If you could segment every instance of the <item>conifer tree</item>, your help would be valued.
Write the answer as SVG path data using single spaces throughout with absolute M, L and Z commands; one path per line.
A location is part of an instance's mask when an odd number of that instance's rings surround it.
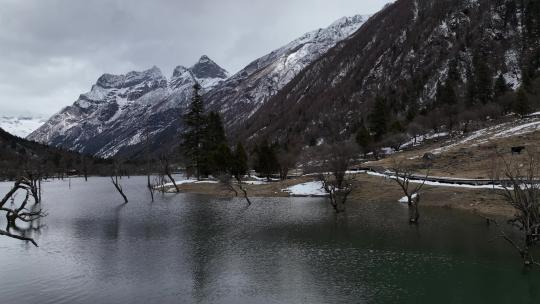
M 388 111 L 387 106 L 385 100 L 381 97 L 376 97 L 375 102 L 374 108 L 371 113 L 369 117 L 371 126 L 371 128 L 375 134 L 375 140 L 380 140 L 383 136 L 383 135 L 387 133 L 388 125 Z
M 503 74 L 501 72 L 498 77 L 495 83 L 494 92 L 495 98 L 497 98 L 501 97 L 506 94 L 509 90 L 508 84 L 507 84 Z
M 485 55 L 476 54 L 473 60 L 474 69 L 475 77 L 476 92 L 477 94 L 476 98 L 480 104 L 487 104 L 493 100 L 493 86 L 492 75 L 488 65 L 486 61 L 487 56 Z
M 455 91 L 453 85 L 449 78 L 444 85 L 439 85 L 437 89 L 436 100 L 437 105 L 440 106 L 449 105 L 453 105 L 457 103 L 457 99 Z
M 527 94 L 523 88 L 520 88 L 517 93 L 516 99 L 513 106 L 513 111 L 523 117 L 531 112 L 531 107 L 529 99 L 527 95 Z
M 184 119 L 186 127 L 186 131 L 183 135 L 183 140 L 182 145 L 183 151 L 186 157 L 191 163 L 187 166 L 194 168 L 198 181 L 201 177 L 201 170 L 204 166 L 203 143 L 207 122 L 206 116 L 204 114 L 204 106 L 202 98 L 200 94 L 201 87 L 198 83 L 193 86 L 193 95 L 189 110 Z
M 365 157 L 370 151 L 373 143 L 373 138 L 368 129 L 362 124 L 356 136 L 356 141 L 359 146 L 360 146 L 361 150 Z
M 247 154 L 243 146 L 240 142 L 238 142 L 234 151 L 231 164 L 231 175 L 232 175 L 238 180 L 239 180 L 245 175 L 248 173 L 248 165 L 247 163 L 248 159 Z
M 201 152 L 203 161 L 201 168 L 201 172 L 205 175 L 209 175 L 215 173 L 224 173 L 229 166 L 231 154 L 226 138 L 224 129 L 220 115 L 215 112 L 210 112 L 207 118 L 202 144 L 203 148 Z
M 268 144 L 265 140 L 262 145 L 259 146 L 256 150 L 257 159 L 255 167 L 255 170 L 264 177 L 266 177 L 269 182 L 272 175 L 279 172 L 279 164 L 274 146 Z

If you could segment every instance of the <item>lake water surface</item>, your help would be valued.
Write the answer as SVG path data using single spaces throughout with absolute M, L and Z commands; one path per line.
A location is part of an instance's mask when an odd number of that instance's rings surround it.
M 157 194 L 155 202 L 151 204 L 143 176 L 122 180 L 131 203 L 124 205 L 107 178 L 76 179 L 52 182 L 44 184 L 43 206 L 49 215 L 41 221 L 42 228 L 33 233 L 40 248 L 0 236 L 0 303 L 265 303 L 540 303 L 540 273 L 523 273 L 518 256 L 486 226 L 484 221 L 475 216 L 445 209 L 422 209 L 421 226 L 415 227 L 407 224 L 407 209 L 395 202 L 368 203 L 350 202 L 346 216 L 336 217 L 328 203 L 321 198 L 288 198 L 254 199 L 254 204 L 247 209 L 243 199 L 222 199 L 190 194 Z M 0 194 L 4 194 L 11 184 L 0 183 Z

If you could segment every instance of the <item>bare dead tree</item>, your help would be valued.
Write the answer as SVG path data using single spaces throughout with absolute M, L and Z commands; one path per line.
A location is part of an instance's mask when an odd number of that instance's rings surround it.
M 520 237 L 516 239 L 506 234 L 497 221 L 488 218 L 488 221 L 496 224 L 499 229 L 500 236 L 518 251 L 524 263 L 524 265 L 528 267 L 533 265 L 540 266 L 540 263 L 536 261 L 532 253 L 533 248 L 537 247 L 540 241 L 540 153 L 530 153 L 526 164 L 522 164 L 516 163 L 512 161 L 508 161 L 501 156 L 500 159 L 503 164 L 502 168 L 503 174 L 495 174 L 495 176 L 504 176 L 504 180 L 499 179 L 495 184 L 500 184 L 504 190 L 500 193 L 505 200 L 515 211 L 514 217 L 508 221 L 509 224 L 520 231 Z M 498 165 L 495 170 L 500 170 Z
M 38 204 L 41 202 L 41 197 L 42 191 L 41 187 L 42 175 L 41 170 L 27 170 L 25 175 L 25 179 L 31 184 L 30 190 L 35 203 Z
M 172 175 L 168 157 L 162 156 L 160 159 L 160 161 L 164 175 L 166 175 L 173 184 L 175 189 L 176 193 L 180 193 L 180 189 L 177 184 L 175 180 Z
M 236 183 L 234 183 L 231 175 L 229 174 L 220 174 L 217 178 L 221 185 L 227 190 L 234 193 L 236 197 L 237 195 L 238 197 L 238 192 L 235 187 L 236 186 L 242 192 L 245 199 L 248 204 L 250 207 L 252 203 L 248 195 L 247 191 L 242 185 L 242 179 L 237 175 L 235 175 Z
M 0 211 L 5 212 L 7 221 L 7 225 L 5 230 L 0 229 L 0 235 L 31 242 L 33 244 L 37 247 L 38 246 L 33 238 L 12 233 L 11 230 L 17 228 L 16 223 L 17 220 L 27 223 L 30 223 L 46 215 L 44 213 L 41 209 L 30 210 L 27 207 L 31 196 L 33 196 L 35 204 L 38 204 L 37 194 L 35 194 L 40 192 L 35 188 L 37 183 L 26 177 L 19 177 L 16 181 L 8 193 L 4 196 L 0 202 Z M 18 207 L 15 201 L 15 197 L 18 191 L 22 191 L 26 192 L 24 199 Z M 7 201 L 11 201 L 11 206 L 6 206 Z
M 415 174 L 412 169 L 404 165 L 403 162 L 397 162 L 394 158 L 392 167 L 393 175 L 391 178 L 393 180 L 399 185 L 406 197 L 409 208 L 409 222 L 412 224 L 418 224 L 419 218 L 419 207 L 421 196 L 420 192 L 424 186 L 429 176 L 429 169 L 426 173 L 422 178 L 418 178 Z M 414 186 L 410 185 L 414 183 Z
M 146 148 L 145 150 L 146 166 L 147 184 L 147 188 L 149 192 L 151 197 L 151 201 L 154 202 L 154 192 L 155 188 L 153 184 L 152 186 L 151 180 L 152 168 L 150 154 L 150 143 L 148 130 L 146 130 L 145 133 L 145 144 Z
M 322 173 L 319 174 L 319 179 L 322 183 L 325 191 L 329 196 L 330 202 L 336 213 L 341 213 L 346 211 L 345 205 L 349 196 L 353 189 L 353 181 L 356 175 L 346 174 L 357 152 L 355 144 L 350 142 L 343 142 L 323 147 L 322 156 Z
M 123 188 L 119 180 L 119 170 L 118 165 L 115 160 L 115 162 L 113 164 L 113 171 L 110 177 L 112 183 L 116 189 L 122 197 L 124 199 L 124 203 L 127 204 L 128 203 L 128 199 L 123 190 Z

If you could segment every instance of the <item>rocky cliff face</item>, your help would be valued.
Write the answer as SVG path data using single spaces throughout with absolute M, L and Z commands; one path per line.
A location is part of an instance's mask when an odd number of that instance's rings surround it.
M 178 67 L 175 70 L 170 80 L 163 76 L 161 71 L 156 67 L 140 72 L 131 72 L 124 75 L 114 75 L 106 74 L 100 77 L 89 93 L 81 95 L 73 105 L 65 108 L 51 118 L 41 127 L 28 136 L 28 139 L 102 157 L 110 157 L 116 155 L 131 155 L 139 153 L 148 145 L 154 149 L 162 149 L 160 142 L 166 138 L 168 134 L 174 134 L 178 132 L 179 125 L 178 118 L 189 103 L 194 83 L 202 84 L 204 90 L 208 90 L 228 77 L 228 73 L 204 55 L 192 68 Z

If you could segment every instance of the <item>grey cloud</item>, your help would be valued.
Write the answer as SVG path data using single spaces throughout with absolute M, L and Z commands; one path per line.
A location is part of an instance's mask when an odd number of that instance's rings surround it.
M 131 70 L 141 70 L 156 65 L 168 76 L 176 65 L 191 65 L 203 54 L 208 55 L 224 68 L 234 73 L 254 59 L 284 44 L 308 31 L 325 26 L 342 16 L 373 13 L 382 7 L 388 0 L 290 0 L 286 1 L 266 0 L 204 0 L 194 1 L 150 0 L 146 1 L 122 0 L 0 0 L 0 98 L 0 114 L 35 113 L 49 115 L 72 103 L 80 93 L 85 93 L 102 73 L 125 73 Z

